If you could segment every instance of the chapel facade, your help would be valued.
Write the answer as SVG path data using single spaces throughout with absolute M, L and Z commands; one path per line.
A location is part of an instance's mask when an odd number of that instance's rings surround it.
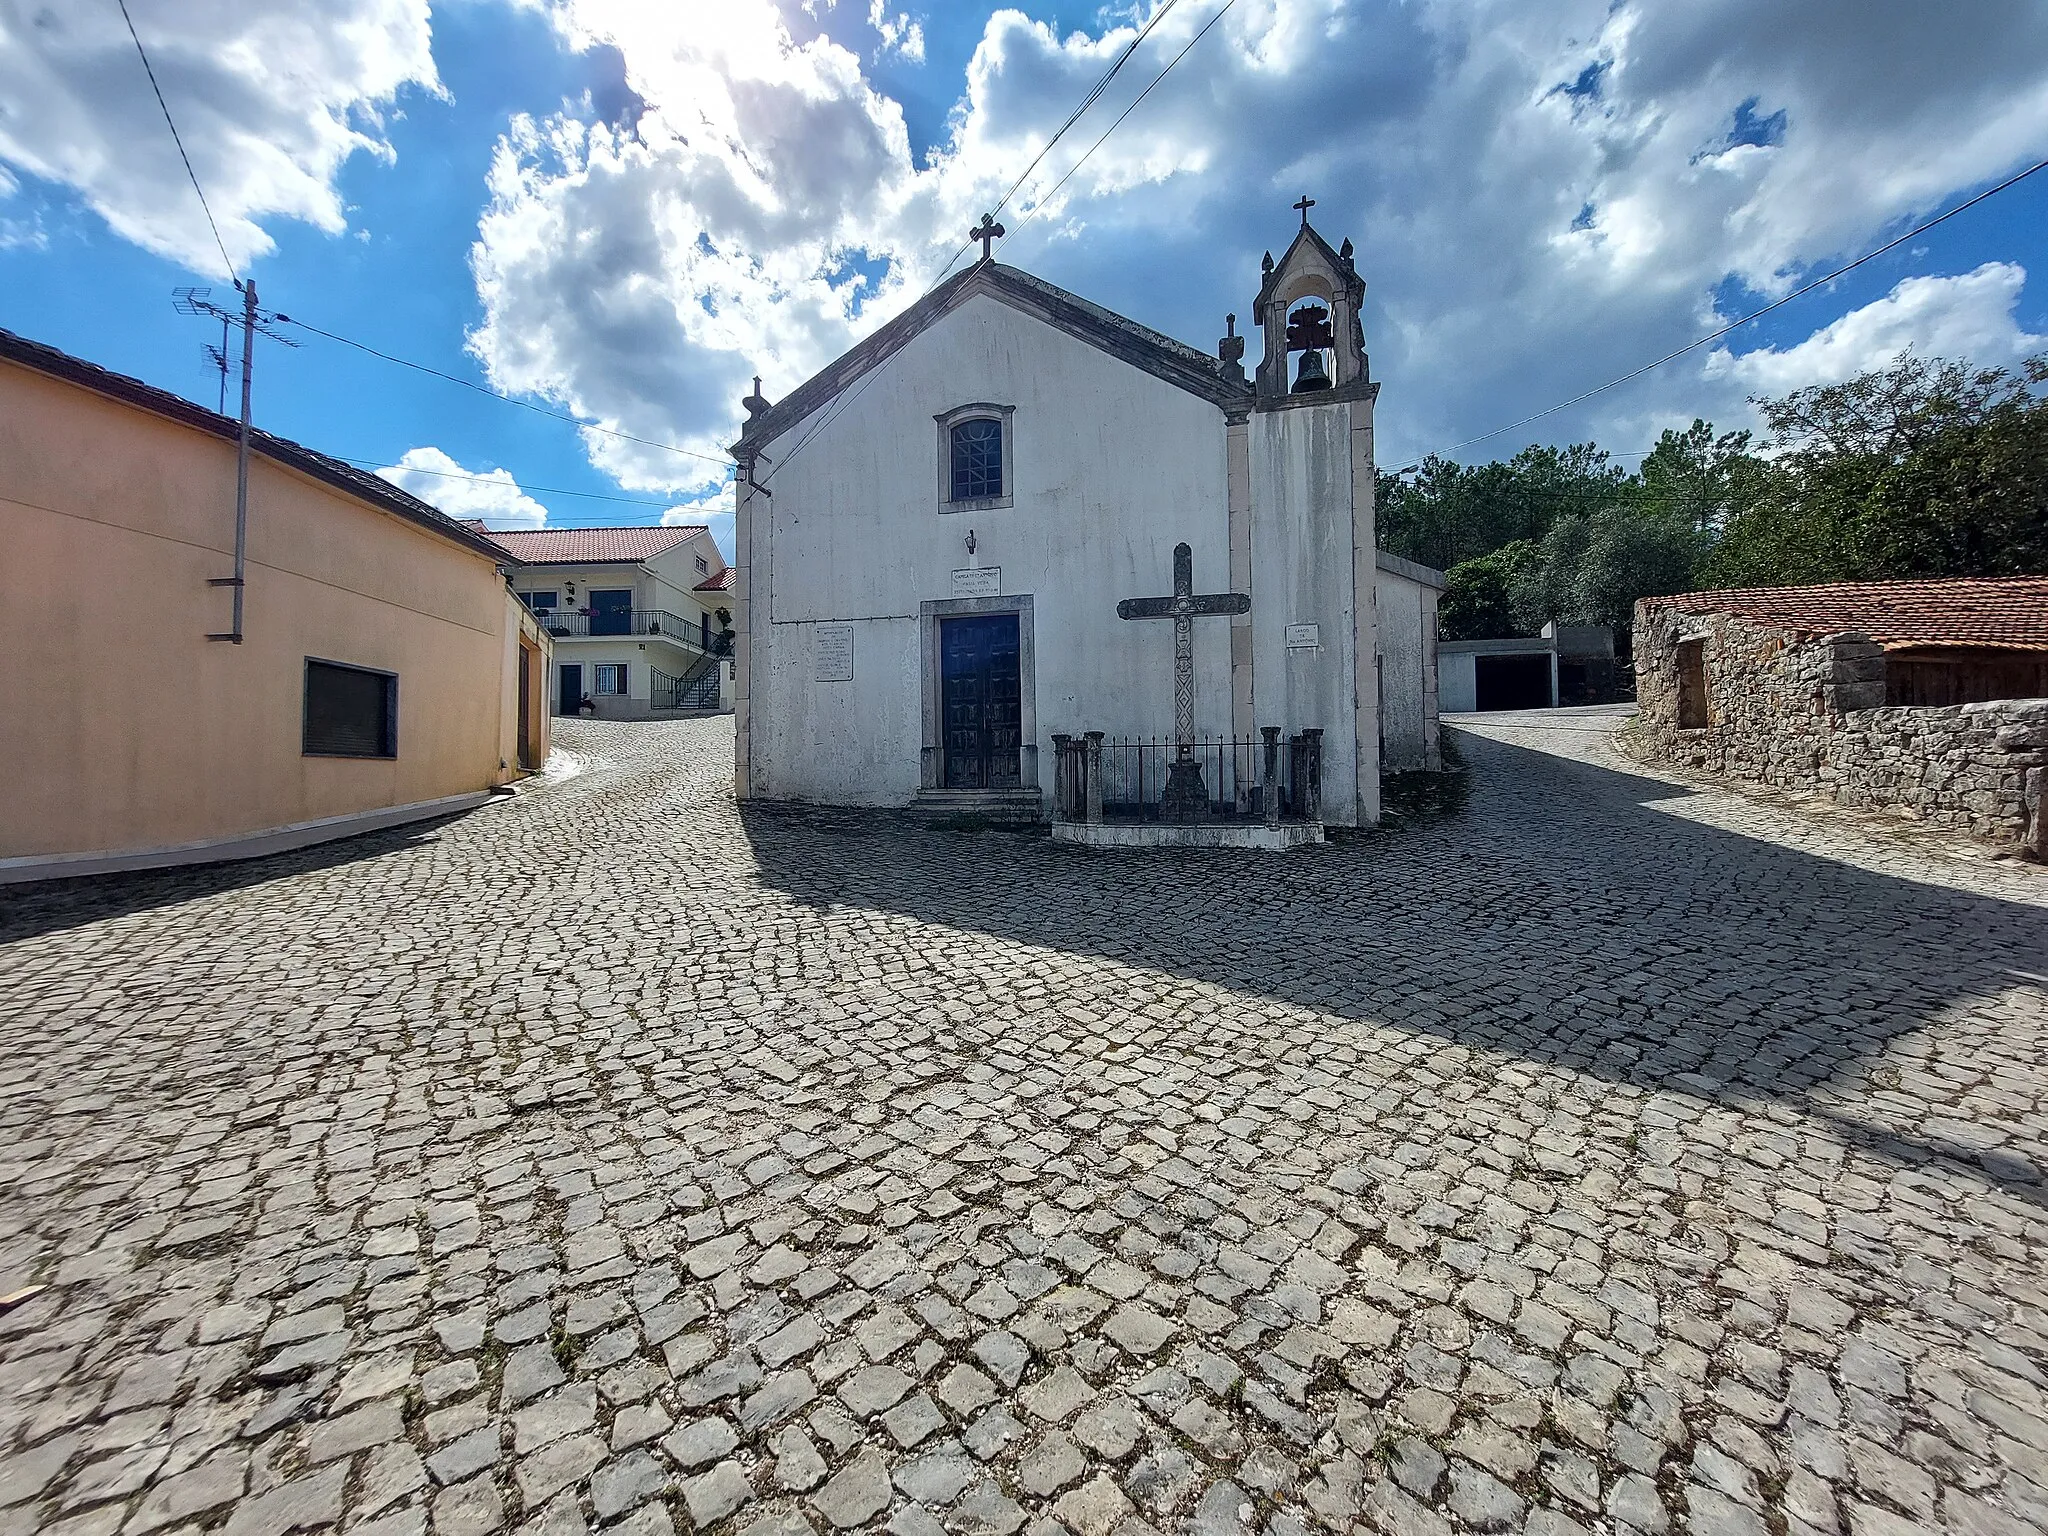
M 1377 822 L 1382 772 L 1438 766 L 1435 667 L 1438 574 L 1375 549 L 1373 415 L 1377 396 L 1360 317 L 1365 288 L 1348 241 L 1333 249 L 1309 223 L 1305 198 L 1300 226 L 1279 262 L 1266 255 L 1251 312 L 1259 353 L 1248 377 L 1234 315 L 1213 354 L 1187 346 L 984 255 L 777 403 L 753 394 L 741 438 L 732 585 L 736 654 L 736 790 L 741 797 L 852 805 L 1050 810 L 1058 751 L 1092 731 L 1123 739 L 1244 744 L 1270 728 L 1319 743 L 1320 820 L 1339 827 Z

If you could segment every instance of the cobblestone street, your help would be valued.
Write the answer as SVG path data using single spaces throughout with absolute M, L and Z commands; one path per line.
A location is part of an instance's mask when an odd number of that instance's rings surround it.
M 0 1318 L 0 1527 L 10 1535 L 584 1532 L 1210 1532 L 2010 1533 L 2048 1527 L 2048 873 L 1874 836 L 1856 825 L 1648 776 L 1608 747 L 1611 713 L 1565 712 L 1463 723 L 1473 788 L 1461 812 L 1293 853 L 1098 853 L 1004 831 L 924 830 L 885 816 L 734 807 L 730 720 L 557 726 L 575 766 L 464 818 L 248 864 L 0 894 L 0 1288 L 49 1287 Z

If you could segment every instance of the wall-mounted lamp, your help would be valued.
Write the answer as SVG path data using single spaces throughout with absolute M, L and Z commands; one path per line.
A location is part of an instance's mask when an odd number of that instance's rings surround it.
M 576 585 L 574 581 L 569 581 L 565 583 L 566 595 L 573 599 L 576 592 Z
M 974 530 L 970 528 L 965 538 L 966 552 L 971 556 L 975 553 L 977 546 L 977 540 Z

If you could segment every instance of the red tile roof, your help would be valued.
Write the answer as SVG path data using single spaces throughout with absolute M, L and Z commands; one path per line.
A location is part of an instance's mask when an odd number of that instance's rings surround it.
M 600 527 L 501 531 L 489 531 L 486 536 L 522 564 L 572 564 L 645 561 L 704 531 L 703 525 L 668 526 Z
M 2048 649 L 2048 576 L 1979 579 L 1971 578 L 1836 584 L 1799 587 L 1710 591 L 1650 599 L 1650 605 L 1698 615 L 1723 614 L 1811 634 L 1857 631 L 1888 647 L 1923 645 Z
M 732 569 L 728 566 L 696 585 L 695 590 L 702 592 L 714 592 L 731 590 Z

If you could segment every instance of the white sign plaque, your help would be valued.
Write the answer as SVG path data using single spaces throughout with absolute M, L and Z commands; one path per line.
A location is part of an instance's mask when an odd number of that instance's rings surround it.
M 953 598 L 975 598 L 1000 596 L 1002 591 L 1001 567 L 953 569 L 951 575 Z
M 1319 625 L 1315 623 L 1286 625 L 1284 631 L 1284 645 L 1289 650 L 1304 649 L 1320 649 Z
M 814 640 L 815 680 L 821 682 L 838 682 L 851 681 L 853 677 L 853 630 L 851 624 L 821 624 L 816 627 Z

